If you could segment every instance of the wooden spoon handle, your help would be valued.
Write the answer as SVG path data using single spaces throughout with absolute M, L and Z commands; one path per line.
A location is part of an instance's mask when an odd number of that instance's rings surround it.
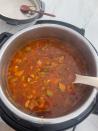
M 53 14 L 47 13 L 40 11 L 30 9 L 30 11 L 35 12 L 40 14 L 49 16 L 53 17 L 57 17 Z
M 52 17 L 57 17 L 53 14 L 47 13 L 43 13 L 43 15 L 51 16 Z
M 76 74 L 76 78 L 74 82 L 72 83 L 79 83 L 88 85 L 96 87 L 98 90 L 98 77 L 85 76 Z

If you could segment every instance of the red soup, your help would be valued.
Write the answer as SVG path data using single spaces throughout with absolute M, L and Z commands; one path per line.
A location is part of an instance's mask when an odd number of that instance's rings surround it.
M 72 84 L 72 82 L 76 73 L 79 74 L 86 74 L 87 72 L 87 65 L 84 58 L 76 48 L 71 44 L 65 41 L 53 38 L 46 38 L 44 39 L 40 39 L 27 42 L 24 47 L 23 47 L 14 54 L 11 59 L 9 63 L 7 74 L 7 88 L 10 95 L 14 103 L 20 108 L 34 116 L 49 118 L 57 117 L 65 115 L 69 113 L 77 108 L 82 104 L 89 94 L 89 92 L 87 88 L 83 85 L 77 84 Z

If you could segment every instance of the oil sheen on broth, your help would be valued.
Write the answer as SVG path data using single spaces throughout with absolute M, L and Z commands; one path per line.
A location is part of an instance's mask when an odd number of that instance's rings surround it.
M 43 38 L 45 39 L 40 39 L 36 40 L 28 41 L 24 47 L 17 51 L 15 53 L 12 57 L 9 63 L 7 74 L 7 89 L 12 99 L 17 105 L 18 106 L 22 108 L 26 111 L 30 113 L 34 116 L 49 118 L 57 117 L 65 115 L 76 109 L 78 106 L 82 104 L 88 93 L 89 93 L 87 88 L 83 85 L 76 84 L 72 84 L 72 80 L 74 79 L 74 74 L 85 74 L 87 73 L 87 69 L 85 60 L 78 50 L 72 45 L 65 41 L 53 38 Z

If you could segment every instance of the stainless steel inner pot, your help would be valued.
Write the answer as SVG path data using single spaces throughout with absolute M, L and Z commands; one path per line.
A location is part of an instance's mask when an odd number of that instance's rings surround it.
M 73 119 L 77 117 L 85 111 L 96 97 L 97 92 L 95 88 L 91 91 L 91 93 L 86 101 L 76 110 L 67 115 L 60 117 L 48 119 L 44 118 L 40 118 L 31 116 L 23 112 L 13 105 L 10 100 L 9 97 L 6 92 L 6 70 L 10 59 L 14 52 L 26 43 L 26 41 L 34 39 L 36 39 L 48 37 L 54 37 L 59 38 L 65 40 L 71 40 L 73 43 L 77 48 L 84 56 L 88 64 L 89 71 L 90 75 L 94 76 L 98 76 L 98 68 L 97 55 L 94 49 L 91 45 L 88 40 L 85 39 L 85 38 L 75 31 L 71 29 L 60 25 L 52 24 L 41 24 L 43 25 L 38 24 L 40 25 L 35 25 L 32 27 L 30 27 L 19 32 L 11 37 L 2 47 L 0 53 L 0 93 L 0 97 L 1 101 L 5 104 L 5 106 L 17 116 L 22 119 L 26 120 L 32 123 L 37 123 L 42 125 L 44 124 L 48 124 L 50 125 L 65 122 Z

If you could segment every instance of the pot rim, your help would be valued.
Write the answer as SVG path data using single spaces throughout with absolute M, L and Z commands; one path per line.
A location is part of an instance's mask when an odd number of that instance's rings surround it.
M 68 114 L 60 117 L 52 118 L 42 118 L 31 116 L 30 115 L 23 112 L 14 106 L 7 98 L 3 92 L 2 87 L 1 89 L 1 84 L 0 86 L 0 98 L 5 105 L 6 105 L 8 109 L 12 111 L 15 115 L 24 120 L 38 124 L 55 124 L 65 122 L 76 118 L 77 117 L 86 110 L 95 98 L 97 94 L 97 90 L 95 88 L 93 89 L 91 94 L 85 103 L 77 109 L 71 113 Z M 89 49 L 93 55 L 94 57 L 97 70 L 97 77 L 98 75 L 98 62 L 96 58 L 97 57 L 98 57 L 94 49 L 87 39 L 77 32 L 72 29 L 69 28 L 61 25 L 53 24 L 40 24 L 36 25 L 32 26 L 34 27 L 29 27 L 20 31 L 14 35 L 6 42 L 5 43 L 2 47 L 0 51 L 0 64 L 1 62 L 1 61 L 3 54 L 4 53 L 6 49 L 12 41 L 22 34 L 31 30 L 39 28 L 49 27 L 53 28 L 57 28 L 61 30 L 68 30 L 66 31 L 70 32 L 75 35 L 80 39 L 84 41 L 87 45 Z

